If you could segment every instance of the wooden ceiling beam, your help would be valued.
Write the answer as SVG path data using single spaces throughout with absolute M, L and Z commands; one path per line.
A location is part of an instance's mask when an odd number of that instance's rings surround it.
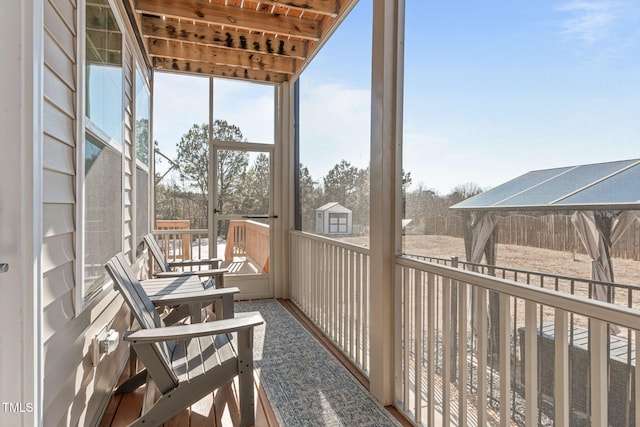
M 153 57 L 153 68 L 159 71 L 167 71 L 221 77 L 263 82 L 276 83 L 280 83 L 288 81 L 289 76 L 286 74 L 261 70 L 238 68 L 196 61 Z
M 202 0 L 138 0 L 137 5 L 138 12 L 154 15 L 183 19 L 219 25 L 230 26 L 237 28 L 255 31 L 290 36 L 308 40 L 319 41 L 321 34 L 321 22 L 312 20 L 281 15 L 276 15 L 257 10 L 245 9 L 233 6 L 227 6 Z
M 274 54 L 284 56 L 289 56 L 305 60 L 307 52 L 307 41 L 302 41 L 261 35 L 198 25 L 170 20 L 164 20 L 158 17 L 145 15 L 142 20 L 143 34 L 148 37 L 191 42 L 223 48 L 235 49 L 265 54 Z
M 242 68 L 269 71 L 288 74 L 295 73 L 297 66 L 295 58 L 281 56 L 239 51 L 235 50 L 209 47 L 191 43 L 185 43 L 160 39 L 150 39 L 148 44 L 149 46 L 149 53 L 153 56 L 179 59 L 209 63 Z
M 336 17 L 340 11 L 340 0 L 284 0 L 280 1 L 274 0 L 261 0 L 260 3 L 290 8 L 300 9 L 306 12 L 316 13 L 333 17 Z

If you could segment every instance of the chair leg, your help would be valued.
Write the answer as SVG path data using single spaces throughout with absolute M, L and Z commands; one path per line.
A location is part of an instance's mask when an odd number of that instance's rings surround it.
M 148 370 L 144 369 L 125 381 L 119 386 L 116 389 L 114 393 L 116 395 L 128 393 L 132 392 L 147 382 L 147 371 Z
M 253 379 L 253 329 L 238 332 L 238 345 L 239 385 L 239 393 L 241 420 L 241 427 L 252 426 L 255 422 L 254 388 Z

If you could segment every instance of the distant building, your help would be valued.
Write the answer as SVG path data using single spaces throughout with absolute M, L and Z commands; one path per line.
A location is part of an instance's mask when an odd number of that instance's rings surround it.
M 352 234 L 352 211 L 336 202 L 328 203 L 316 209 L 316 233 L 319 234 L 329 235 L 336 234 Z

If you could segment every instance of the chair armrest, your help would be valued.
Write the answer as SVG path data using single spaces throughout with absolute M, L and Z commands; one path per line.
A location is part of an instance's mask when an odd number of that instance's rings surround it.
M 176 267 L 193 266 L 206 265 L 219 264 L 224 260 L 221 258 L 213 258 L 211 259 L 192 260 L 180 261 L 174 261 L 168 263 L 170 267 Z
M 164 295 L 150 296 L 150 300 L 156 305 L 177 305 L 197 303 L 205 303 L 223 298 L 229 294 L 232 299 L 235 294 L 240 292 L 239 288 L 235 287 L 228 288 L 211 288 L 199 290 L 195 290 L 192 292 L 185 292 L 173 294 L 169 293 Z
M 185 276 L 189 276 L 210 277 L 223 275 L 225 273 L 229 270 L 223 267 L 222 269 L 217 269 L 194 271 L 170 272 L 159 272 L 152 274 L 157 278 L 178 277 Z
M 124 335 L 124 340 L 139 344 L 178 340 L 184 340 L 197 337 L 214 335 L 245 330 L 250 329 L 265 322 L 260 313 L 254 312 L 249 315 L 235 318 L 195 324 L 187 324 L 149 329 L 143 329 L 133 332 L 126 332 Z

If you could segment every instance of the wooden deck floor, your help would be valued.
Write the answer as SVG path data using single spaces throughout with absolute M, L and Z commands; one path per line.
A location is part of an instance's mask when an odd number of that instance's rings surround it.
M 199 401 L 163 424 L 162 427 L 202 427 L 206 426 L 221 427 L 234 427 L 240 425 L 240 419 L 237 395 L 237 377 L 235 382 L 230 382 Z M 143 386 L 134 392 L 116 396 L 112 396 L 99 427 L 119 427 L 126 426 L 140 416 L 141 410 L 143 404 L 145 387 Z M 277 427 L 278 423 L 264 392 L 258 383 L 254 383 L 256 404 L 256 427 Z M 127 377 L 124 373 L 120 381 L 121 382 Z M 130 372 L 126 366 L 125 373 Z

